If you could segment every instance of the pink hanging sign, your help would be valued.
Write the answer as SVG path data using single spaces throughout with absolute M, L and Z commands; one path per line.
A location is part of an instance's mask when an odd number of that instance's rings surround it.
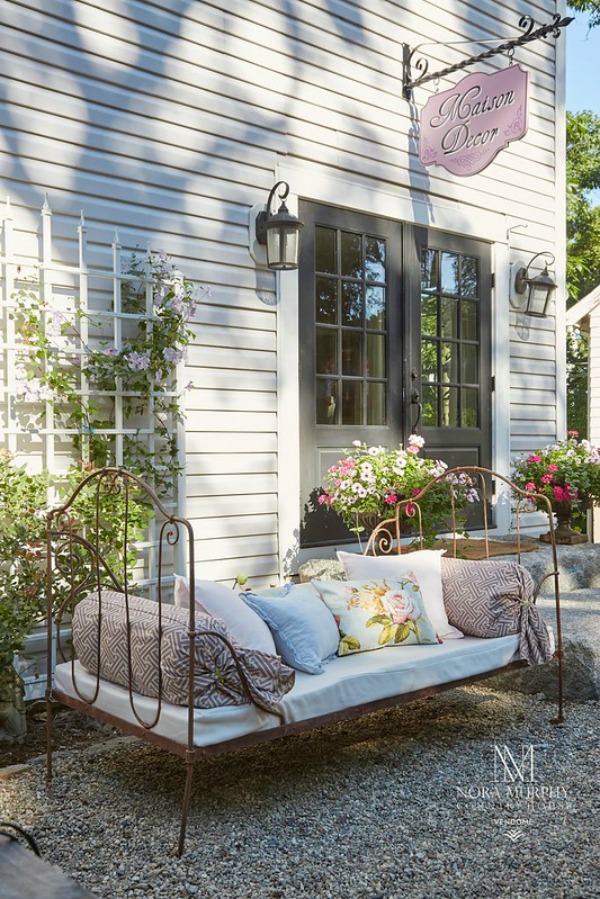
M 468 75 L 450 90 L 436 94 L 429 98 L 422 111 L 420 133 L 420 160 L 425 165 L 439 165 L 456 175 L 469 176 L 484 170 L 510 142 L 521 139 L 528 130 L 527 104 L 528 94 L 528 73 L 517 64 L 492 74 L 479 73 Z

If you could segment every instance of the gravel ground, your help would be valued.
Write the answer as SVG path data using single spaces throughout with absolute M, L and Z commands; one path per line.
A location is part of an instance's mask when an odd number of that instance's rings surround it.
M 35 833 L 43 854 L 100 897 L 259 899 L 500 899 L 593 899 L 600 896 L 600 870 L 598 845 L 600 749 L 599 702 L 569 704 L 564 728 L 548 723 L 556 708 L 539 697 L 500 693 L 475 687 L 457 690 L 408 706 L 198 764 L 185 856 L 178 860 L 169 854 L 176 843 L 184 767 L 178 758 L 129 738 L 116 738 L 101 746 L 57 754 L 53 799 L 44 796 L 44 766 L 38 762 L 0 781 L 0 817 L 15 820 Z M 526 782 L 520 780 L 506 750 L 519 765 Z M 518 779 L 512 784 L 506 768 Z

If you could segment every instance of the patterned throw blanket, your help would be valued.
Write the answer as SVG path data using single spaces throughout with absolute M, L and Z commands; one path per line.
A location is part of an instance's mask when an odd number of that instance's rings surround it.
M 129 595 L 129 626 L 124 594 L 103 589 L 101 596 L 100 658 L 98 663 L 98 634 L 100 605 L 98 593 L 90 594 L 77 605 L 73 617 L 73 643 L 78 660 L 87 670 L 121 686 L 140 694 L 155 698 L 159 696 L 177 705 L 188 705 L 188 689 L 190 638 L 188 632 L 189 611 L 162 604 L 162 632 L 159 639 L 158 602 Z M 293 687 L 296 673 L 275 656 L 238 646 L 230 636 L 224 623 L 216 618 L 196 613 L 195 637 L 194 705 L 199 708 L 212 708 L 250 703 L 283 719 L 280 701 Z
M 442 557 L 441 564 L 444 603 L 450 624 L 458 628 L 466 634 L 479 637 L 499 637 L 520 633 L 520 658 L 531 664 L 542 664 L 551 660 L 555 654 L 552 636 L 538 609 L 532 602 L 534 583 L 530 574 L 524 567 L 513 561 L 499 560 L 471 561 Z

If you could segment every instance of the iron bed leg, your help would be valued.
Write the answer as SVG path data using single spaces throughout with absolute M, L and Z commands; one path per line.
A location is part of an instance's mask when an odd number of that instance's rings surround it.
M 186 776 L 183 799 L 179 840 L 177 856 L 181 857 L 183 853 L 186 833 L 187 821 L 192 788 L 194 763 L 193 760 L 186 758 Z
M 48 693 L 46 697 L 46 794 L 49 796 L 52 792 L 53 770 L 53 760 L 52 756 L 53 748 L 53 712 L 51 696 Z
M 564 691 L 563 687 L 564 669 L 564 660 L 562 647 L 557 654 L 558 656 L 558 670 L 557 674 L 558 684 L 558 713 L 556 717 L 550 720 L 552 724 L 559 725 L 564 723 L 564 704 L 563 697 Z

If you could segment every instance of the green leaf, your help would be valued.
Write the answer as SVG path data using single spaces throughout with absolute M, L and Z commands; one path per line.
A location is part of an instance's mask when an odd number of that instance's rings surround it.
M 391 621 L 389 615 L 383 614 L 378 614 L 368 619 L 365 626 L 370 627 L 377 625 L 387 625 L 391 624 Z
M 395 643 L 397 644 L 405 641 L 410 635 L 411 629 L 410 624 L 404 623 L 397 626 L 397 629 L 395 637 Z
M 386 644 L 392 640 L 395 631 L 396 625 L 389 625 L 389 624 L 383 628 L 379 636 L 378 642 L 381 647 Z

